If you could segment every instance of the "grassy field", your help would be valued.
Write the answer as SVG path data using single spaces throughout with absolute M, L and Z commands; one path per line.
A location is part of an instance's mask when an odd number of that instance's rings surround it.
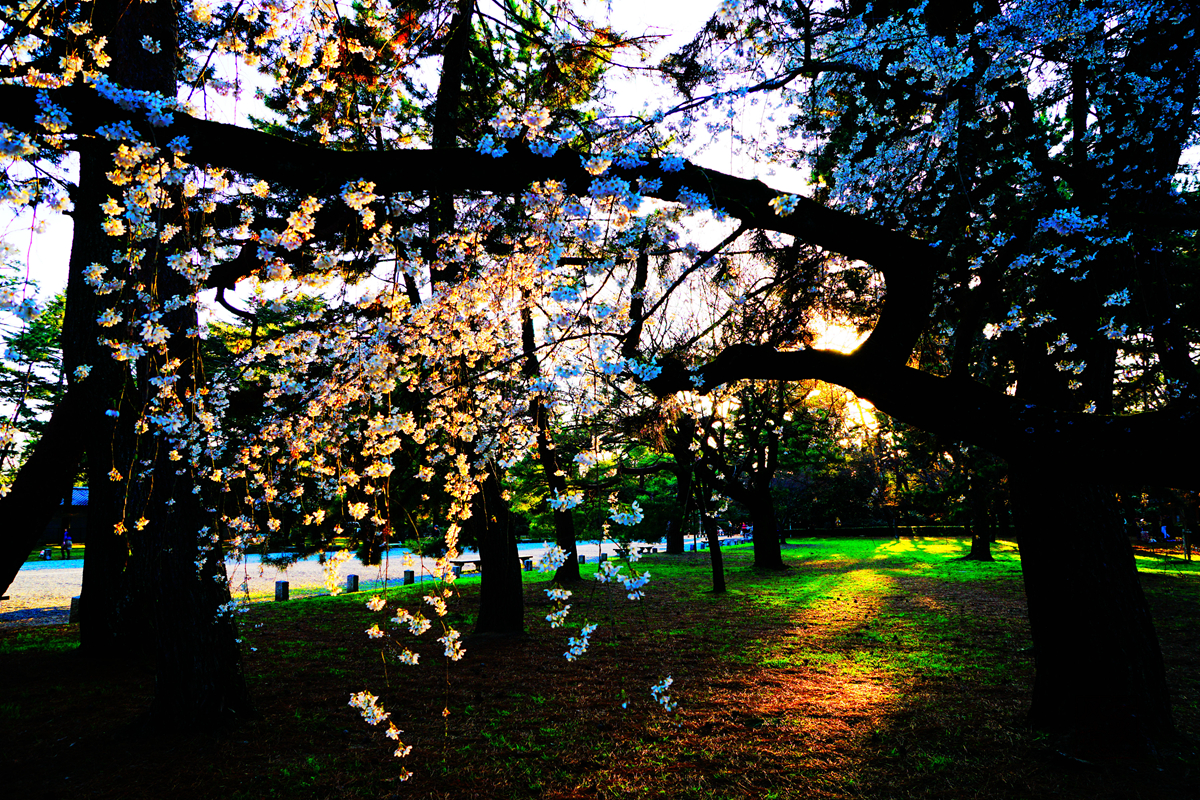
M 26 557 L 25 562 L 40 562 L 44 560 L 41 555 L 44 546 L 39 546 Z M 81 544 L 73 544 L 71 555 L 71 559 L 83 559 L 85 546 Z M 50 545 L 52 552 L 52 561 L 62 560 L 63 557 L 58 542 Z
M 748 547 L 726 550 L 729 592 L 713 596 L 706 554 L 646 557 L 653 576 L 642 604 L 591 580 L 576 588 L 568 628 L 549 629 L 546 576 L 526 574 L 527 636 L 517 640 L 468 642 L 464 661 L 446 666 L 435 631 L 402 641 L 422 655 L 418 668 L 385 661 L 364 629 L 391 616 L 366 610 L 365 595 L 258 604 L 247 615 L 247 671 L 261 715 L 223 737 L 138 737 L 131 726 L 152 693 L 153 671 L 145 657 L 119 664 L 90 662 L 73 645 L 78 632 L 67 626 L 1 632 L 0 748 L 11 767 L 10 796 L 305 798 L 379 797 L 1002 798 L 1191 798 L 1200 796 L 1200 765 L 1193 742 L 1200 731 L 1200 671 L 1192 642 L 1200 605 L 1200 570 L 1193 564 L 1148 556 L 1139 562 L 1163 643 L 1182 742 L 1151 765 L 1113 753 L 1101 763 L 1078 762 L 1024 726 L 1033 668 L 1018 558 L 1012 544 L 997 544 L 995 564 L 960 561 L 967 547 L 957 540 L 842 540 L 803 540 L 785 549 L 786 573 L 754 572 Z M 387 739 L 347 705 L 351 693 L 366 689 L 378 695 L 413 753 L 397 760 Z M 478 578 L 463 580 L 450 617 L 468 630 L 477 600 Z M 598 624 L 589 653 L 572 664 L 562 655 L 584 619 Z M 648 688 L 669 675 L 678 709 L 668 714 L 652 698 Z M 393 589 L 389 599 L 415 611 L 428 586 Z

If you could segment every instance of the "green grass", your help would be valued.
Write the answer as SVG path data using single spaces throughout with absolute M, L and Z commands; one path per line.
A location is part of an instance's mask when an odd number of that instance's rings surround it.
M 5 655 L 30 652 L 69 652 L 79 648 L 78 634 L 63 626 L 28 627 L 0 641 L 0 655 Z
M 25 557 L 25 563 L 36 562 L 43 562 L 41 555 L 42 550 L 44 546 L 40 546 Z M 72 546 L 71 560 L 80 559 L 84 558 L 85 545 L 76 543 Z M 58 543 L 54 543 L 49 545 L 52 549 L 52 561 L 57 561 L 62 560 L 61 550 Z
M 1003 793 L 987 782 L 1004 769 L 1020 788 L 1030 773 L 1049 769 L 1029 756 L 1032 741 L 1022 724 L 1023 701 L 1011 699 L 1029 681 L 1028 633 L 1013 609 L 1020 605 L 1020 566 L 1012 544 L 996 545 L 994 564 L 957 561 L 969 547 L 961 540 L 798 540 L 783 553 L 789 569 L 778 573 L 753 570 L 750 545 L 726 549 L 728 593 L 709 593 L 707 553 L 651 556 L 636 566 L 652 571 L 647 604 L 630 603 L 588 581 L 574 588 L 576 607 L 566 629 L 549 631 L 544 621 L 549 573 L 525 572 L 527 636 L 516 646 L 483 642 L 447 672 L 430 653 L 419 669 L 380 669 L 379 653 L 361 632 L 382 618 L 364 607 L 374 591 L 258 605 L 247 614 L 248 671 L 266 721 L 248 723 L 250 732 L 209 762 L 192 753 L 184 778 L 160 769 L 154 791 L 218 776 L 213 795 L 249 798 L 494 796 L 515 797 L 982 797 L 1009 800 L 1059 795 L 1052 785 Z M 345 706 L 347 693 L 365 688 L 380 693 L 414 751 L 409 762 L 394 759 L 380 729 L 369 729 Z M 1187 568 L 1147 582 L 1179 612 L 1178 625 L 1195 625 Z M 646 686 L 669 673 L 675 677 L 681 711 L 667 718 L 651 706 Z M 560 655 L 585 616 L 602 626 L 582 664 L 567 664 Z M 32 629 L 0 652 L 69 650 L 74 645 Z M 43 693 L 3 697 L 0 721 L 21 719 L 48 702 Z M 393 584 L 388 598 L 415 611 L 432 586 Z M 114 699 L 93 688 L 84 711 L 108 726 Z M 451 621 L 469 633 L 477 594 L 452 603 Z M 394 776 L 408 763 L 418 773 L 412 784 L 399 785 Z M 1190 704 L 1200 693 L 1194 681 L 1176 685 Z M 105 737 L 93 736 L 64 754 L 101 746 Z M 58 722 L 40 734 L 51 744 L 62 736 Z M 475 589 L 479 577 L 467 577 L 459 585 Z
M 790 569 L 780 574 L 731 569 L 731 593 L 744 593 L 750 602 L 783 615 L 809 611 L 811 623 L 828 631 L 821 649 L 800 646 L 790 639 L 764 641 L 749 653 L 749 663 L 776 669 L 810 668 L 850 678 L 879 672 L 892 675 L 917 674 L 933 677 L 960 677 L 974 662 L 991 663 L 980 647 L 1003 647 L 1013 651 L 1027 644 L 1008 641 L 972 643 L 961 609 L 908 607 L 894 601 L 908 594 L 900 581 L 916 579 L 945 582 L 1010 581 L 1020 579 L 1020 559 L 1014 544 L 1004 541 L 993 546 L 994 563 L 958 560 L 969 552 L 969 543 L 960 540 L 915 538 L 902 540 L 838 539 L 798 540 L 786 551 Z M 1008 679 L 1006 668 L 976 668 L 971 676 L 986 683 L 1005 683 Z M 690 572 L 690 568 L 656 563 L 652 569 L 655 579 L 669 579 Z M 734 658 L 742 644 L 732 639 L 713 648 Z
M 1164 574 L 1191 577 L 1200 577 L 1200 548 L 1196 548 L 1193 552 L 1193 560 L 1189 562 L 1184 560 L 1181 554 L 1172 554 L 1150 555 L 1136 554 L 1135 558 L 1138 571 L 1143 573 Z
M 747 650 L 745 640 L 727 628 L 712 629 L 713 641 L 706 644 L 712 651 L 738 663 L 776 668 L 808 667 L 849 677 L 880 671 L 895 675 L 915 673 L 935 677 L 959 677 L 982 652 L 972 653 L 971 636 L 963 634 L 961 614 L 945 610 L 894 607 L 889 598 L 902 594 L 897 582 L 907 577 L 942 582 L 966 582 L 1020 579 L 1020 557 L 1013 542 L 1000 542 L 992 546 L 994 562 L 961 561 L 969 551 L 969 542 L 954 539 L 908 538 L 900 540 L 840 539 L 796 540 L 786 552 L 790 568 L 784 573 L 762 573 L 749 570 L 737 559 L 753 552 L 751 544 L 724 549 L 730 554 L 728 596 L 739 596 L 783 614 L 842 605 L 847 615 L 865 611 L 867 604 L 880 605 L 864 621 L 830 633 L 830 651 L 803 649 L 775 642 Z M 375 619 L 365 608 L 365 601 L 379 590 L 365 590 L 352 595 L 320 596 L 273 605 L 277 622 L 298 621 L 322 631 L 344 623 L 345 612 L 360 612 L 364 626 Z M 653 584 L 668 584 L 677 579 L 695 579 L 697 559 L 638 562 L 634 568 L 651 570 Z M 412 605 L 430 590 L 430 583 L 409 585 L 393 584 L 387 591 L 388 599 Z M 973 678 L 988 683 L 1005 683 L 1010 679 L 1003 668 L 973 670 Z M 302 642 L 280 648 L 278 656 L 288 659 L 319 655 Z M 551 573 L 523 572 L 526 584 L 550 583 Z M 902 644 L 885 657 L 870 651 L 873 644 Z M 704 595 L 692 597 L 693 602 L 724 603 L 720 596 Z M 592 563 L 580 567 L 585 580 L 594 575 L 599 565 Z M 464 576 L 455 582 L 466 587 L 479 583 L 479 576 Z M 999 644 L 1013 651 L 1028 645 L 1004 640 Z M 594 640 L 593 648 L 603 649 L 618 645 Z M 582 622 L 572 617 L 566 629 L 578 628 Z M 854 655 L 843 655 L 846 642 L 853 645 Z

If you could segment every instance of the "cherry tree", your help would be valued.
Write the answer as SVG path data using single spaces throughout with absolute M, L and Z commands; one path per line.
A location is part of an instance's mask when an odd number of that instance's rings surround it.
M 92 469 L 142 481 L 116 508 L 113 530 L 147 531 L 146 562 L 157 587 L 192 584 L 220 566 L 201 519 L 240 529 L 247 539 L 269 533 L 272 505 L 301 503 L 296 479 L 320 477 L 329 496 L 348 483 L 376 498 L 346 511 L 376 526 L 388 525 L 387 482 L 400 437 L 432 443 L 417 475 L 441 482 L 452 500 L 446 545 L 454 552 L 458 527 L 504 501 L 500 485 L 476 489 L 538 441 L 528 416 L 531 397 L 573 396 L 583 363 L 664 396 L 752 380 L 825 380 L 849 388 L 898 420 L 987 449 L 1009 461 L 1037 658 L 1032 721 L 1044 727 L 1158 738 L 1172 728 L 1162 662 L 1127 544 L 1111 517 L 1113 479 L 1172 483 L 1194 479 L 1197 466 L 1172 459 L 1180 441 L 1195 439 L 1194 192 L 1182 154 L 1195 143 L 1199 73 L 1194 9 L 1174 2 L 873 3 L 726 2 L 695 42 L 663 65 L 683 94 L 656 113 L 614 113 L 600 97 L 579 111 L 595 84 L 566 78 L 584 61 L 607 58 L 629 42 L 565 9 L 536 26 L 468 2 L 433 4 L 421 12 L 368 3 L 345 12 L 327 3 L 188 5 L 186 27 L 165 4 L 103 3 L 7 7 L 0 127 L 11 202 L 53 204 L 69 182 L 57 165 L 81 154 L 63 353 L 71 385 L 5 503 L 31 521 L 46 510 L 35 489 L 89 441 L 114 459 Z M 270 383 L 263 426 L 224 470 L 227 387 L 206 384 L 195 346 L 199 292 L 256 280 L 282 298 L 326 288 L 330 315 L 244 353 L 243 369 L 282 358 L 291 372 Z M 742 340 L 695 348 L 714 327 L 687 330 L 688 307 L 724 279 L 722 255 L 746 236 L 777 252 L 761 280 L 727 300 L 733 308 L 762 302 L 764 325 Z M 762 165 L 807 168 L 816 187 L 808 197 L 689 162 L 672 145 L 726 127 L 757 102 L 777 123 L 731 132 Z M 257 69 L 285 121 L 251 126 L 208 120 L 194 98 L 238 91 L 240 69 Z M 849 355 L 813 347 L 813 307 L 846 303 L 873 317 L 867 339 Z M 470 95 L 467 53 L 488 24 L 512 30 L 519 47 L 493 50 L 494 100 Z M 237 674 L 231 625 L 222 635 L 214 672 Z M 207 589 L 186 613 L 197 620 L 229 604 Z M 349 445 L 363 453 L 362 472 L 320 458 Z M 529 365 L 522 319 L 534 320 L 539 379 Z M 423 84 L 421 60 L 441 55 L 437 90 Z M 931 339 L 948 342 L 945 362 L 916 359 Z M 404 390 L 428 399 L 419 414 L 393 398 Z M 204 485 L 220 487 L 225 507 L 204 501 Z M 448 657 L 458 654 L 456 632 L 444 631 Z
M 1196 221 L 1185 149 L 1196 143 L 1196 18 L 1188 4 L 1055 4 L 851 3 L 818 5 L 730 4 L 673 63 L 679 84 L 690 96 L 684 112 L 717 105 L 734 111 L 759 95 L 782 116 L 776 142 L 808 141 L 783 157 L 811 168 L 822 208 L 850 212 L 840 224 L 874 226 L 857 253 L 815 231 L 803 237 L 879 270 L 885 285 L 882 309 L 867 341 L 849 356 L 742 345 L 731 347 L 698 372 L 708 385 L 746 377 L 819 376 L 845 385 L 895 417 L 936 433 L 985 447 L 1008 460 L 1022 533 L 1021 547 L 1038 663 L 1032 721 L 1048 728 L 1085 727 L 1151 737 L 1171 728 L 1161 662 L 1110 487 L 1113 480 L 1192 481 L 1194 469 L 1169 456 L 1173 441 L 1194 434 L 1195 378 L 1194 256 Z M 943 363 L 909 361 L 931 338 L 947 342 Z M 776 204 L 814 221 L 796 197 Z

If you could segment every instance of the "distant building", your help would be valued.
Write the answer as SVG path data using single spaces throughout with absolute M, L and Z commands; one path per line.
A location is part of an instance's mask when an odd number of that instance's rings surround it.
M 76 486 L 71 489 L 69 506 L 65 498 L 47 526 L 41 538 L 41 543 L 56 546 L 61 543 L 64 525 L 69 525 L 73 542 L 82 543 L 86 537 L 89 490 L 87 486 Z

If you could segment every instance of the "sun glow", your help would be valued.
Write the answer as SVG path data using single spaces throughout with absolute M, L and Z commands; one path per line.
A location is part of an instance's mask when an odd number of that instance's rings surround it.
M 875 433 L 879 426 L 875 416 L 875 407 L 868 401 L 858 397 L 848 390 L 838 387 L 824 385 L 819 389 L 814 389 L 808 398 L 820 402 L 821 398 L 829 400 L 828 392 L 834 392 L 839 395 L 837 403 L 831 403 L 831 408 L 836 407 L 853 428 L 858 428 L 862 435 L 870 435 Z M 852 352 L 864 342 L 870 332 L 859 333 L 855 327 L 844 322 L 819 320 L 813 345 L 814 349 L 831 351 L 848 354 Z
M 813 345 L 814 349 L 829 350 L 847 354 L 853 351 L 865 341 L 870 332 L 859 333 L 856 328 L 843 322 L 820 320 L 817 325 L 816 337 Z

